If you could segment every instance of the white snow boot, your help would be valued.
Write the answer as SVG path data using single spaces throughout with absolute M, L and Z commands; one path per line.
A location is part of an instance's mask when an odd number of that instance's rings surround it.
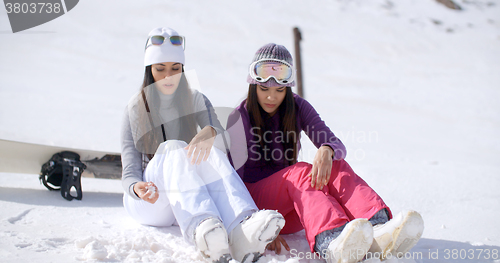
M 230 234 L 230 249 L 234 259 L 243 263 L 254 262 L 265 252 L 266 246 L 276 238 L 283 227 L 285 223 L 284 217 L 276 211 L 272 210 L 261 210 L 252 214 L 251 217 L 245 219 L 232 230 Z
M 210 217 L 200 222 L 195 231 L 194 236 L 195 245 L 199 250 L 201 254 L 211 262 L 224 263 L 229 262 L 232 258 L 230 254 L 229 246 L 228 242 L 228 238 L 225 227 L 222 222 L 218 219 Z
M 355 219 L 348 223 L 342 231 L 339 236 L 330 242 L 327 253 L 324 254 L 325 260 L 329 263 L 354 263 L 362 260 L 373 242 L 373 229 L 371 223 L 366 219 Z
M 374 241 L 369 251 L 371 257 L 384 259 L 387 258 L 392 258 L 401 257 L 413 247 L 419 241 L 424 229 L 424 223 L 422 217 L 417 211 L 403 211 L 386 223 L 381 225 L 377 225 L 373 227 L 374 231 Z

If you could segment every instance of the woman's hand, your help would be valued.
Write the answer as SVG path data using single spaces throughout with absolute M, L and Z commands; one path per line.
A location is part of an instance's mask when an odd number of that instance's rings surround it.
M 159 196 L 158 189 L 154 183 L 152 182 L 138 182 L 134 185 L 133 189 L 136 194 L 143 200 L 152 204 L 153 204 L 157 201 Z
M 278 235 L 275 240 L 268 244 L 266 248 L 267 249 L 273 251 L 275 251 L 276 254 L 280 254 L 281 252 L 281 243 L 287 251 L 290 251 L 290 249 L 287 243 L 284 238 L 280 235 Z
M 330 179 L 334 152 L 332 148 L 328 146 L 321 146 L 318 150 L 314 158 L 313 162 L 313 166 L 310 174 L 309 175 L 311 178 L 311 186 L 317 190 L 321 190 L 325 186 L 327 185 Z
M 188 151 L 187 156 L 189 159 L 192 156 L 191 164 L 195 164 L 199 165 L 203 159 L 205 162 L 208 158 L 215 139 L 216 133 L 215 129 L 210 126 L 206 126 L 197 134 L 185 148 Z

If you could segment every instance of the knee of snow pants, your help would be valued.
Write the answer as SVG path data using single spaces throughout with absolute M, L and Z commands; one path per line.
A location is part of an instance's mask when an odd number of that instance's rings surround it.
M 203 162 L 199 165 L 192 165 L 187 157 L 186 143 L 182 141 L 170 140 L 160 145 L 154 157 L 148 165 L 144 174 L 144 179 L 153 182 L 157 185 L 160 196 L 159 201 L 168 204 L 186 240 L 191 243 L 194 230 L 200 221 L 208 217 L 215 217 L 222 220 L 228 232 L 235 226 L 234 222 L 239 221 L 257 209 L 255 204 L 238 174 L 234 171 L 227 158 L 219 149 L 212 147 L 208 160 Z
M 358 176 L 354 172 L 344 160 L 333 161 L 332 172 L 329 183 L 321 190 L 317 190 L 311 187 L 311 179 L 308 175 L 311 171 L 313 165 L 301 162 L 283 169 L 255 183 L 246 184 L 259 209 L 275 209 L 284 215 L 287 220 L 282 232 L 284 234 L 304 228 L 312 252 L 313 251 L 316 235 L 326 230 L 341 226 L 356 218 L 369 218 L 381 209 L 386 208 L 390 211 L 380 197 Z

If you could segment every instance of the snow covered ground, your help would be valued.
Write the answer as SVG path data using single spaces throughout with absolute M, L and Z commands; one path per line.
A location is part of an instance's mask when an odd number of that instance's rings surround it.
M 6 11 L 0 9 L 0 138 L 52 145 L 118 152 L 121 116 L 128 100 L 139 88 L 143 72 L 143 49 L 147 34 L 153 27 L 170 26 L 187 37 L 186 69 L 195 70 L 202 89 L 216 107 L 234 107 L 245 97 L 247 67 L 257 49 L 270 41 L 285 45 L 293 52 L 292 28 L 297 25 L 302 32 L 302 54 L 305 95 L 348 148 L 347 162 L 383 197 L 394 213 L 410 208 L 420 212 L 426 222 L 423 238 L 411 252 L 411 259 L 389 260 L 385 262 L 500 262 L 500 192 L 500 136 L 500 2 L 496 0 L 456 0 L 465 9 L 459 12 L 450 10 L 432 0 L 411 0 L 251 1 L 108 1 L 86 0 L 81 2 L 65 16 L 32 29 L 12 35 Z M 119 181 L 88 178 L 82 178 L 83 200 L 69 202 L 40 185 L 36 175 L 1 173 L 0 179 L 0 262 L 77 262 L 81 261 L 132 262 L 201 262 L 202 258 L 184 242 L 177 227 L 155 228 L 140 226 L 128 217 L 122 206 L 122 189 Z M 258 262 L 318 262 L 322 261 L 292 258 L 308 251 L 303 231 L 285 237 L 294 251 L 279 256 L 270 251 Z M 311 162 L 315 148 L 304 138 L 301 159 Z

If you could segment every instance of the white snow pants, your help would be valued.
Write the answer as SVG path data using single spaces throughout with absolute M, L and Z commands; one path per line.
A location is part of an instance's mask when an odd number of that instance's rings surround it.
M 247 216 L 258 210 L 252 198 L 243 182 L 231 165 L 223 152 L 213 146 L 207 161 L 202 161 L 200 165 L 192 165 L 187 157 L 187 150 L 183 149 L 187 145 L 184 141 L 170 140 L 161 144 L 152 160 L 148 164 L 143 174 L 143 181 L 152 182 L 158 187 L 159 197 L 155 204 L 151 204 L 145 201 L 134 199 L 127 194 L 124 195 L 124 206 L 129 215 L 142 224 L 154 226 L 166 226 L 179 225 L 186 242 L 193 243 L 193 233 L 198 224 L 204 219 L 211 216 L 221 219 L 228 233 Z

